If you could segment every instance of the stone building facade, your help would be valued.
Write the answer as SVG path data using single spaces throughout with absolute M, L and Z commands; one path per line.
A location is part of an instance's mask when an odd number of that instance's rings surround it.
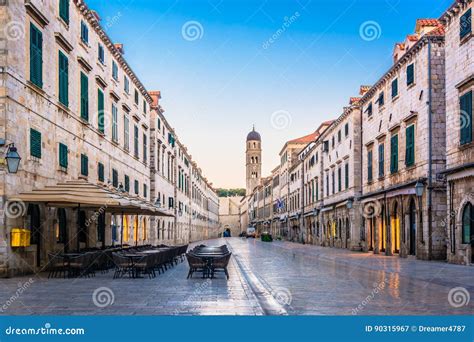
M 474 32 L 472 26 L 474 3 L 470 1 L 457 1 L 440 18 L 445 27 L 446 101 L 446 171 L 441 174 L 447 178 L 447 216 L 443 221 L 448 239 L 447 253 L 449 262 L 474 265 L 474 152 L 472 116 L 474 84 Z
M 414 33 L 407 36 L 404 42 L 395 44 L 392 57 L 393 64 L 374 85 L 361 87 L 360 98 L 352 98 L 340 117 L 327 125 L 320 135 L 308 135 L 308 140 L 300 144 L 295 140 L 285 143 L 279 155 L 281 162 L 278 168 L 279 182 L 273 193 L 273 218 L 280 217 L 280 229 L 272 229 L 273 233 L 286 239 L 319 245 L 430 260 L 443 260 L 463 264 L 472 264 L 474 259 L 473 226 L 474 169 L 472 112 L 474 83 L 472 0 L 458 0 L 438 19 L 417 19 Z M 248 198 L 249 209 L 258 202 L 258 186 Z
M 232 197 L 219 197 L 219 215 L 220 233 L 224 232 L 226 229 L 230 229 L 232 237 L 239 236 L 239 234 L 248 227 L 242 227 L 240 220 L 241 215 L 240 210 L 240 204 L 243 198 L 242 196 L 236 196 Z
M 445 169 L 445 100 L 444 29 L 438 20 L 428 19 L 417 20 L 415 35 L 407 36 L 406 42 L 396 45 L 393 65 L 360 100 L 362 111 L 362 192 L 361 199 L 364 203 L 365 233 L 369 250 L 375 253 L 397 254 L 401 256 L 414 255 L 423 259 L 446 259 L 446 238 L 444 228 L 441 224 L 446 215 L 445 188 L 443 183 L 436 178 L 436 173 Z M 418 188 L 421 194 L 416 194 Z
M 127 215 L 124 220 L 108 213 L 100 213 L 99 219 L 94 219 L 98 213 L 92 210 L 47 207 L 43 204 L 10 202 L 9 198 L 20 193 L 69 180 L 82 180 L 107 187 L 112 187 L 148 202 L 155 203 L 158 192 L 168 192 L 159 188 L 164 184 L 151 179 L 151 173 L 157 160 L 153 149 L 157 116 L 162 114 L 153 104 L 152 97 L 125 60 L 123 45 L 113 43 L 102 28 L 100 17 L 81 0 L 48 2 L 33 0 L 29 1 L 9 1 L 0 8 L 2 27 L 0 38 L 4 47 L 0 56 L 1 76 L 2 80 L 0 106 L 0 148 L 4 154 L 14 146 L 21 157 L 18 173 L 9 173 L 4 161 L 0 168 L 1 213 L 0 218 L 0 276 L 39 271 L 46 268 L 50 252 L 97 248 L 119 244 L 155 244 L 159 241 L 177 242 L 176 238 L 163 239 L 155 222 L 156 218 L 139 215 Z M 11 248 L 11 228 L 25 228 L 31 232 L 30 246 Z M 218 198 L 208 182 L 204 193 L 214 201 L 213 214 L 205 213 L 212 218 L 210 226 L 217 227 L 216 208 Z M 174 194 L 176 183 L 172 176 L 168 180 Z M 173 171 L 177 164 L 170 163 Z M 169 228 L 174 233 L 175 225 Z

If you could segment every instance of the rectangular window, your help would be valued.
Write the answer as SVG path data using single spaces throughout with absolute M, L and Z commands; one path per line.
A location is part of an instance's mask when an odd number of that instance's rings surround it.
M 135 104 L 138 105 L 139 101 L 139 94 L 137 90 L 135 88 L 134 96 Z
M 81 24 L 81 39 L 84 43 L 88 44 L 89 40 L 88 39 L 88 28 L 85 22 L 82 19 Z
M 411 64 L 407 66 L 407 71 L 406 69 L 407 77 L 407 86 L 414 84 L 414 64 Z
M 472 11 L 473 10 L 469 9 L 460 17 L 460 37 L 461 39 L 465 37 L 470 34 L 471 34 L 472 30 Z
M 136 125 L 134 125 L 134 156 L 137 158 L 139 158 L 139 133 L 138 126 Z
M 329 196 L 329 175 L 327 172 L 326 177 L 326 196 Z
M 406 143 L 405 160 L 405 164 L 406 166 L 410 166 L 414 165 L 415 161 L 415 136 L 414 125 L 411 125 L 406 128 Z
M 118 171 L 116 169 L 112 169 L 112 186 L 116 188 L 118 188 Z
M 143 159 L 144 163 L 147 163 L 147 138 L 146 134 L 143 134 Z
M 88 121 L 89 117 L 89 108 L 88 87 L 88 78 L 82 71 L 80 75 L 81 84 L 80 88 L 81 90 L 81 100 L 80 104 L 81 118 L 85 120 L 86 121 Z
M 342 190 L 342 169 L 340 166 L 338 169 L 338 192 L 341 192 Z
M 345 189 L 348 189 L 349 187 L 349 165 L 347 162 L 345 165 Z
M 124 76 L 124 90 L 128 95 L 130 91 L 129 87 L 129 83 L 130 85 L 128 77 L 125 74 Z
M 59 3 L 59 15 L 62 20 L 67 24 L 69 24 L 69 0 L 60 0 Z
M 59 100 L 63 105 L 68 106 L 68 59 L 60 50 L 59 52 Z
M 333 170 L 331 175 L 332 185 L 332 194 L 335 194 L 335 171 Z
M 373 178 L 373 154 L 372 150 L 369 150 L 367 156 L 368 161 L 367 164 L 368 169 L 367 172 L 368 182 L 372 182 Z
M 367 114 L 369 118 L 371 116 L 373 112 L 373 107 L 371 102 L 370 105 L 369 103 L 365 111 Z
M 112 107 L 112 141 L 117 142 L 118 142 L 118 111 L 117 107 L 113 102 Z
M 88 156 L 84 154 L 81 154 L 81 175 L 86 176 L 88 176 Z
M 30 81 L 37 86 L 41 88 L 43 84 L 42 73 L 43 60 L 42 59 L 42 45 L 43 41 L 42 36 L 42 32 L 34 25 L 30 23 Z
M 125 175 L 124 178 L 124 188 L 126 192 L 129 192 L 130 190 L 130 179 L 128 175 Z
M 398 94 L 398 79 L 394 79 L 392 82 L 391 87 L 391 93 L 392 99 L 396 97 Z
M 345 136 L 346 138 L 349 134 L 349 123 L 346 123 L 345 126 Z
M 147 197 L 147 184 L 144 183 L 143 186 L 143 195 L 146 199 Z
M 134 191 L 137 196 L 139 193 L 139 184 L 138 180 L 135 180 L 134 183 Z
M 31 128 L 30 131 L 30 155 L 37 158 L 41 158 L 42 154 L 42 143 L 41 134 L 40 132 L 36 130 Z
M 395 135 L 391 137 L 391 147 L 390 170 L 391 174 L 398 172 L 398 135 Z
M 471 143 L 472 141 L 472 132 L 473 128 L 472 121 L 472 109 L 473 99 L 472 94 L 473 94 L 472 90 L 465 94 L 460 97 L 460 145 Z
M 105 53 L 104 48 L 102 44 L 98 43 L 98 60 L 99 60 L 101 64 L 105 64 Z
M 379 144 L 378 149 L 378 173 L 379 178 L 384 177 L 384 161 L 385 155 L 384 148 L 384 144 Z
M 116 62 L 114 60 L 112 63 L 112 76 L 114 80 L 118 81 L 118 67 Z
M 59 143 L 59 166 L 63 168 L 67 168 L 68 166 L 68 148 L 65 144 Z
M 124 115 L 124 149 L 128 151 L 130 147 L 129 144 L 129 119 L 127 115 Z
M 145 115 L 147 112 L 147 105 L 146 100 L 143 100 L 143 111 Z
M 98 179 L 100 182 L 104 182 L 105 177 L 104 176 L 104 166 L 103 164 L 99 162 L 98 165 Z
M 342 133 L 340 129 L 338 132 L 338 141 L 340 144 L 342 137 Z
M 105 116 L 104 109 L 104 95 L 103 91 L 99 88 L 98 91 L 98 130 L 102 133 L 104 133 L 105 130 L 104 125 L 104 119 L 105 121 L 104 114 Z
M 157 128 L 160 132 L 161 128 L 161 121 L 159 117 L 157 120 Z
M 378 102 L 379 107 L 385 106 L 384 105 L 384 92 L 381 92 L 379 95 L 377 102 Z

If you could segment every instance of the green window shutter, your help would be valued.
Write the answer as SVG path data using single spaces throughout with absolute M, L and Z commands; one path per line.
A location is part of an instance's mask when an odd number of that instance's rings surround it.
M 124 187 L 126 192 L 129 192 L 130 190 L 130 180 L 128 175 L 125 175 L 124 178 Z
M 114 104 L 112 104 L 112 139 L 114 142 L 118 142 L 118 110 L 116 105 Z
M 147 184 L 143 184 L 143 195 L 146 199 L 147 197 Z
M 139 156 L 139 137 L 138 126 L 135 125 L 134 128 L 134 155 L 137 159 Z
M 60 51 L 59 52 L 59 100 L 63 105 L 68 106 L 68 59 L 65 54 Z
M 64 20 L 68 25 L 69 23 L 69 0 L 60 0 L 59 5 L 59 12 L 60 18 Z
M 391 155 L 390 166 L 390 170 L 392 174 L 398 172 L 398 135 L 395 135 L 391 137 Z
M 99 162 L 98 165 L 98 180 L 102 182 L 104 182 L 104 166 L 103 164 Z
M 67 168 L 68 166 L 68 148 L 65 144 L 59 143 L 59 163 L 60 167 Z
M 84 154 L 81 154 L 81 175 L 86 176 L 88 176 L 88 156 Z
M 41 133 L 38 131 L 34 129 L 30 129 L 30 155 L 37 158 L 41 158 L 42 154 L 41 137 Z
M 368 171 L 367 169 L 368 175 L 368 180 L 370 183 L 373 179 L 373 153 L 372 151 L 368 151 L 368 157 L 367 155 L 368 163 L 367 162 Z
M 88 28 L 85 22 L 83 21 L 81 21 L 81 39 L 84 43 L 88 43 Z
M 472 11 L 473 10 L 469 9 L 460 17 L 460 37 L 461 39 L 465 37 L 471 33 L 472 31 Z
M 89 117 L 89 107 L 88 86 L 88 78 L 85 74 L 81 72 L 81 78 L 80 76 L 81 84 L 81 104 L 80 102 L 81 110 L 81 118 L 87 121 L 88 121 Z
M 101 133 L 104 133 L 104 94 L 102 90 L 100 89 L 98 89 L 98 128 Z
M 398 94 L 398 79 L 394 79 L 392 82 L 391 87 L 391 94 L 392 98 L 395 98 Z
M 473 92 L 469 90 L 469 92 L 460 97 L 460 141 L 461 145 L 473 142 L 472 141 L 472 106 L 473 100 L 472 96 Z
M 112 64 L 112 75 L 115 80 L 118 80 L 118 67 L 115 61 L 113 61 Z
M 138 180 L 135 180 L 134 183 L 134 191 L 137 196 L 139 193 L 139 184 Z
M 378 148 L 378 153 L 379 171 L 379 177 L 383 177 L 384 176 L 385 158 L 384 144 L 380 144 Z
M 339 166 L 338 171 L 338 192 L 342 191 L 342 170 Z
M 407 75 L 407 86 L 409 86 L 413 84 L 414 82 L 414 64 L 411 64 L 407 66 L 407 71 L 406 69 Z
M 414 165 L 415 159 L 415 148 L 414 125 L 412 125 L 406 128 L 406 145 L 405 164 L 406 166 L 410 166 Z
M 42 75 L 42 44 L 43 40 L 41 31 L 34 25 L 30 23 L 30 81 L 37 86 L 41 88 L 43 84 Z
M 345 164 L 345 189 L 348 189 L 349 187 L 349 164 L 347 164 L 349 163 Z
M 118 171 L 114 169 L 112 169 L 112 183 L 113 187 L 117 188 L 118 186 Z

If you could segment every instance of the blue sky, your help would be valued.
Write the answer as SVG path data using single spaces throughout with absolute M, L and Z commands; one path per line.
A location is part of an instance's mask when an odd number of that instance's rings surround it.
M 240 187 L 245 185 L 245 137 L 254 124 L 262 136 L 263 154 L 263 174 L 267 175 L 278 163 L 278 152 L 286 141 L 312 132 L 322 121 L 335 118 L 339 115 L 351 96 L 357 96 L 360 84 L 372 84 L 391 66 L 394 42 L 403 41 L 407 34 L 413 33 L 416 18 L 437 18 L 454 1 L 450 0 L 291 0 L 257 1 L 243 0 L 107 0 L 87 0 L 89 7 L 97 11 L 102 19 L 102 24 L 114 42 L 124 43 L 125 57 L 148 90 L 161 90 L 165 115 L 210 181 L 219 187 Z M 366 33 L 361 33 L 361 27 L 367 27 Z M 191 28 L 183 33 L 183 26 Z

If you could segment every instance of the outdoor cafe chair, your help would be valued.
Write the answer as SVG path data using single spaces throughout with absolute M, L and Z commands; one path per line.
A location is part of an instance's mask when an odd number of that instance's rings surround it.
M 193 273 L 202 271 L 203 275 L 203 279 L 206 276 L 207 272 L 207 262 L 204 260 L 198 257 L 188 253 L 186 256 L 189 266 L 189 270 L 187 278 L 189 279 L 190 277 L 192 278 Z
M 211 269 L 211 278 L 215 277 L 214 276 L 214 273 L 219 272 L 224 272 L 228 280 L 229 278 L 229 274 L 227 268 L 229 261 L 230 261 L 231 253 L 229 253 L 221 257 L 215 258 L 213 259 L 210 267 Z
M 67 264 L 65 259 L 59 252 L 57 253 L 48 253 L 48 268 L 49 272 L 48 274 L 48 278 L 52 278 L 62 274 L 63 277 L 65 278 L 67 274 Z

